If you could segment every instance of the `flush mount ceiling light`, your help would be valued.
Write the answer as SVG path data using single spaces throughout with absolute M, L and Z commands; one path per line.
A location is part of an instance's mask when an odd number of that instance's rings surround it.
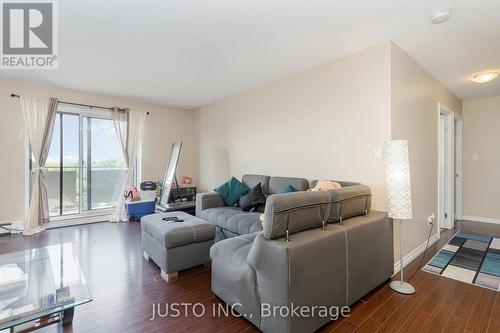
M 473 82 L 480 83 L 485 83 L 489 82 L 493 80 L 498 77 L 498 72 L 485 72 L 483 73 L 477 74 L 472 77 L 471 79 Z
M 434 24 L 438 24 L 443 23 L 449 20 L 451 16 L 451 10 L 447 9 L 446 9 L 435 12 L 431 17 L 431 22 Z

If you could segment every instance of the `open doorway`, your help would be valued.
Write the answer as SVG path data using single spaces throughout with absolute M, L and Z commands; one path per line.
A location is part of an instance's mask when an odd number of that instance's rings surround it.
M 453 228 L 455 224 L 455 220 L 462 218 L 462 139 L 463 121 L 461 117 L 449 108 L 439 102 L 438 113 L 438 132 L 438 220 L 440 229 L 449 229 Z

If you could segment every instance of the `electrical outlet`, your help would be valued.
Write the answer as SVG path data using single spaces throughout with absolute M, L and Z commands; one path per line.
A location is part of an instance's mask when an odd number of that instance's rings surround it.
M 434 213 L 433 213 L 427 217 L 427 222 L 429 226 L 432 222 L 433 224 L 433 220 L 435 219 L 435 217 Z
M 382 148 L 380 147 L 375 147 L 374 152 L 374 158 L 377 159 L 381 159 L 382 157 Z

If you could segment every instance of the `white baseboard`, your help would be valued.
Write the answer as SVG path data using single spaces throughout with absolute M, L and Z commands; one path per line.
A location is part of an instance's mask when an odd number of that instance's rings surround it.
M 71 217 L 63 219 L 57 219 L 46 224 L 41 227 L 44 229 L 49 229 L 69 226 L 73 226 L 92 223 L 103 222 L 108 222 L 113 215 L 107 214 L 92 216 L 75 217 Z M 22 221 L 13 221 L 9 222 L 5 221 L 0 221 L 0 225 L 4 225 L 12 229 L 11 234 L 22 233 L 24 226 Z M 0 234 L 6 234 L 9 232 L 1 232 Z
M 19 231 L 19 226 L 22 226 L 22 222 L 20 221 L 0 221 L 0 225 L 2 225 L 8 228 L 10 231 L 5 230 L 7 229 L 0 228 L 0 235 L 15 234 L 21 233 L 22 231 L 22 227 Z
M 496 218 L 483 217 L 477 216 L 463 215 L 462 219 L 464 220 L 477 222 L 488 223 L 496 224 L 500 224 L 500 219 Z
M 79 225 L 93 223 L 103 222 L 107 222 L 111 219 L 112 215 L 108 214 L 104 215 L 90 216 L 85 217 L 71 218 L 53 221 L 43 225 L 43 228 L 46 229 L 57 228 L 62 227 Z
M 425 251 L 427 243 L 427 239 L 425 242 L 420 245 L 408 254 L 403 258 L 403 266 L 405 267 L 421 254 Z M 429 247 L 436 242 L 439 238 L 439 232 L 431 236 L 430 240 L 429 241 Z M 394 265 L 394 275 L 398 273 L 400 270 L 400 261 L 397 261 Z
M 19 224 L 23 222 L 20 221 L 0 221 L 0 225 L 6 225 L 15 224 Z

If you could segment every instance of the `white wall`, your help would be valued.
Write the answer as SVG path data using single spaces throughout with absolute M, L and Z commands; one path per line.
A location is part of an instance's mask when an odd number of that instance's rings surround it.
M 390 139 L 390 43 L 384 43 L 263 87 L 208 105 L 195 111 L 195 138 L 199 185 L 202 190 L 212 189 L 233 175 L 239 178 L 246 173 L 300 177 L 311 179 L 321 178 L 359 181 L 373 187 L 373 208 L 381 210 L 386 208 L 383 159 L 374 159 L 374 148 L 383 146 L 385 140 Z
M 458 113 L 462 115 L 462 102 L 427 71 L 395 44 L 391 45 L 391 103 L 392 139 L 407 139 L 409 143 L 411 176 L 412 182 L 413 220 L 405 221 L 405 239 L 403 251 L 405 255 L 426 241 L 429 229 L 425 218 L 433 212 L 437 217 L 438 147 L 438 103 L 443 103 Z M 395 224 L 395 256 L 399 261 L 399 226 Z M 437 220 L 434 226 L 433 235 L 437 230 Z
M 143 145 L 142 166 L 143 180 L 149 179 L 158 180 L 162 179 L 170 151 L 171 142 L 183 141 L 183 150 L 180 161 L 178 176 L 189 175 L 194 176 L 193 157 L 193 137 L 192 133 L 193 119 L 193 111 L 150 104 L 123 98 L 89 94 L 58 88 L 52 86 L 35 84 L 22 81 L 0 80 L 0 188 L 3 196 L 0 202 L 0 222 L 22 221 L 24 215 L 25 201 L 25 161 L 27 160 L 24 127 L 18 99 L 10 97 L 10 93 L 35 96 L 51 96 L 67 101 L 106 106 L 118 106 L 151 112 L 146 121 Z
M 500 219 L 500 206 L 498 202 L 500 197 L 500 96 L 496 97 L 464 101 L 464 131 L 463 144 L 464 148 L 463 161 L 463 190 L 464 200 L 463 205 L 464 215 L 487 218 Z M 478 160 L 472 160 L 472 154 L 477 154 Z

